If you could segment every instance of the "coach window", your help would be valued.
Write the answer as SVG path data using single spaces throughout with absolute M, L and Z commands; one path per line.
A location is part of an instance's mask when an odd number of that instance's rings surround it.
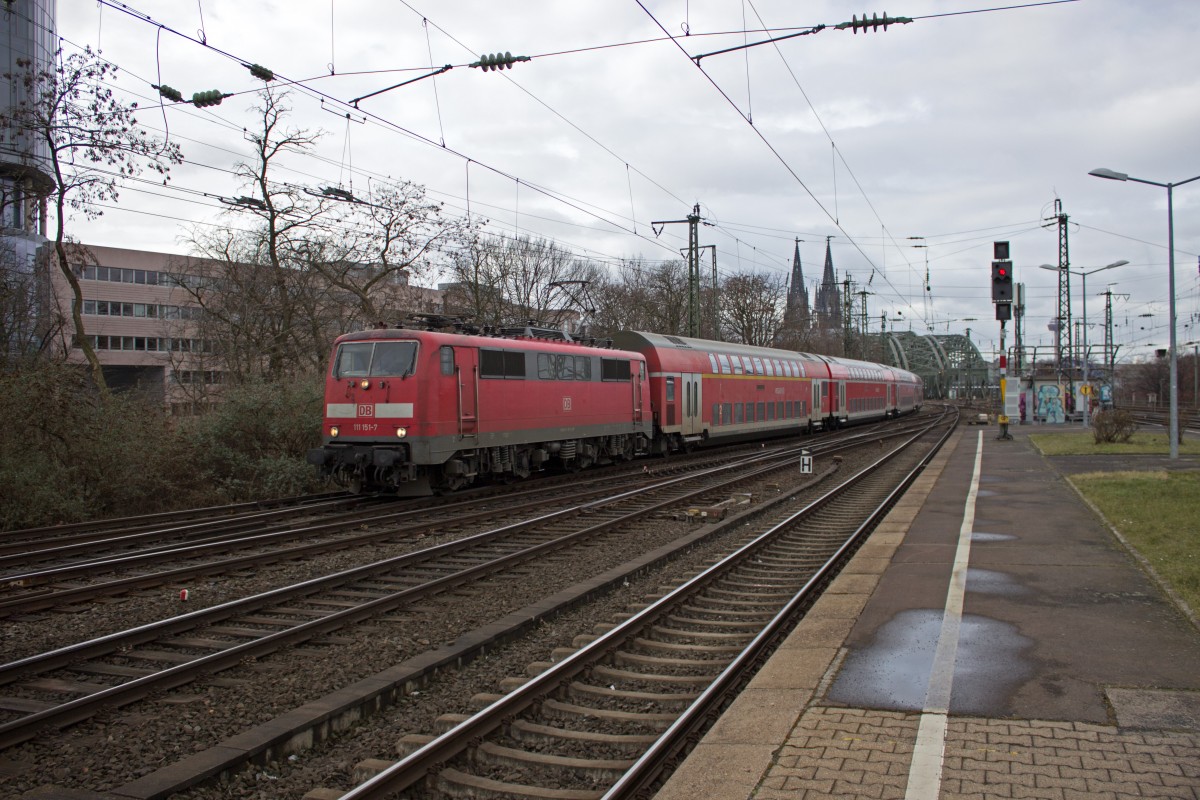
M 764 359 L 763 361 L 765 368 L 765 375 L 773 377 L 776 375 L 773 363 L 771 359 Z
M 442 346 L 439 350 L 440 366 L 441 374 L 445 376 L 453 375 L 455 367 L 454 351 L 451 346 Z
M 720 367 L 720 372 L 723 374 L 731 374 L 731 369 L 728 356 L 724 354 L 718 354 L 717 356 Z
M 675 399 L 675 377 L 667 377 L 665 381 L 665 387 L 666 395 L 665 400 L 672 403 Z
M 574 357 L 567 355 L 555 355 L 557 378 L 561 380 L 575 380 Z
M 522 379 L 526 378 L 525 361 L 525 353 L 517 351 L 512 351 L 489 349 L 480 349 L 480 377 L 495 379 Z
M 624 360 L 601 358 L 601 381 L 626 381 L 630 380 L 631 372 L 629 361 Z
M 716 426 L 721 424 L 720 417 L 720 404 L 713 402 L 711 410 L 711 420 L 713 425 Z
M 711 371 L 715 374 L 720 372 L 720 370 L 716 356 L 712 353 L 707 353 L 709 359 Z
M 575 380 L 590 381 L 592 373 L 591 368 L 591 359 L 586 356 L 574 356 L 575 374 Z
M 734 423 L 739 424 L 743 422 L 744 416 L 744 408 L 742 403 L 734 403 Z
M 760 422 L 765 420 L 765 402 L 757 402 L 757 412 L 756 417 Z

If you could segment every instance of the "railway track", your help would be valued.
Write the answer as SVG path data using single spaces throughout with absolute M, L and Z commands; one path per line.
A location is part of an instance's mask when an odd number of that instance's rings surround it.
M 187 697 L 212 696 L 213 691 L 236 696 L 249 673 L 269 673 L 281 650 L 308 660 L 334 658 L 353 638 L 353 630 L 371 630 L 370 639 L 392 643 L 429 624 L 421 621 L 472 597 L 489 596 L 492 588 L 504 585 L 507 591 L 536 575 L 585 574 L 580 565 L 595 563 L 597 571 L 636 540 L 648 552 L 585 582 L 585 589 L 565 588 L 549 603 L 530 593 L 530 606 L 505 615 L 502 607 L 489 612 L 509 621 L 459 635 L 457 641 L 434 648 L 436 659 L 417 653 L 400 663 L 408 670 L 390 693 L 362 700 L 364 709 L 346 709 L 352 719 L 415 691 L 447 667 L 461 665 L 597 594 L 602 594 L 657 564 L 668 562 L 718 530 L 707 525 L 687 544 L 677 531 L 689 508 L 707 508 L 736 493 L 737 481 L 754 485 L 757 504 L 762 485 L 793 486 L 803 483 L 797 466 L 778 466 L 794 456 L 756 447 L 744 450 L 743 475 L 718 481 L 713 465 L 729 458 L 725 453 L 705 457 L 714 482 L 704 487 L 694 473 L 705 471 L 686 459 L 653 463 L 663 474 L 627 476 L 647 484 L 682 484 L 689 491 L 629 519 L 599 519 L 605 512 L 594 497 L 574 513 L 593 532 L 554 530 L 561 543 L 528 539 L 532 534 L 507 524 L 510 549 L 503 554 L 480 533 L 465 537 L 462 544 L 447 541 L 414 553 L 304 583 L 292 599 L 282 590 L 165 620 L 126 632 L 140 641 L 103 637 L 1 667 L 0 707 L 11 706 L 1 732 L 12 759 L 51 745 L 57 729 L 86 718 L 100 708 L 109 717 L 113 709 L 153 695 L 157 704 L 170 700 L 165 688 L 200 681 Z M 861 428 L 858 434 L 824 446 L 804 439 L 814 452 L 833 453 L 833 447 L 881 449 L 883 432 Z M 246 762 L 289 746 L 277 741 L 249 748 L 223 768 L 231 772 Z M 327 717 L 294 734 L 298 742 L 317 740 L 336 724 Z M 146 776 L 182 789 L 205 776 L 165 777 Z M 527 517 L 542 519 L 547 528 L 568 518 L 529 511 Z M 20 744 L 41 732 L 39 747 L 29 752 Z M 634 490 L 615 491 L 609 486 L 609 506 Z M 907 427 L 907 422 L 887 427 L 890 434 Z M 237 739 L 250 741 L 256 734 L 249 731 Z M 493 563 L 511 555 L 507 565 Z M 664 473 L 680 469 L 674 479 Z
M 152 693 L 190 683 L 283 648 L 330 635 L 341 628 L 385 615 L 430 597 L 482 580 L 559 549 L 613 546 L 612 537 L 626 535 L 629 525 L 647 520 L 667 508 L 693 502 L 779 468 L 780 463 L 796 463 L 807 449 L 796 447 L 748 455 L 739 461 L 692 471 L 678 477 L 641 477 L 634 486 L 597 498 L 598 486 L 576 492 L 565 510 L 544 514 L 545 498 L 507 506 L 502 514 L 494 509 L 475 510 L 476 519 L 533 514 L 483 532 L 310 581 L 144 625 L 0 666 L 0 711 L 11 718 L 0 725 L 0 750 L 25 741 L 47 727 L 59 728 L 87 718 L 106 708 L 132 703 Z M 420 528 L 472 521 L 454 504 L 440 508 L 441 519 L 429 520 L 430 510 L 395 512 L 393 521 L 420 513 Z M 289 554 L 327 547 L 324 543 L 290 549 Z M 74 590 L 59 590 L 58 598 Z M 142 579 L 127 579 L 124 586 Z
M 524 489 L 497 494 L 492 491 L 416 502 L 392 503 L 386 499 L 346 496 L 265 512 L 254 511 L 230 516 L 224 508 L 214 517 L 161 528 L 142 522 L 115 532 L 106 527 L 41 543 L 24 534 L 7 543 L 11 552 L 0 551 L 0 618 L 66 606 L 79 606 L 96 600 L 165 585 L 185 586 L 200 577 L 221 575 L 349 548 L 386 544 L 456 530 L 475 522 L 529 514 L 549 503 L 580 502 L 610 493 L 614 479 L 632 486 L 644 482 L 646 465 L 608 474 L 554 479 Z M 739 450 L 724 450 L 721 455 L 705 455 L 654 463 L 653 475 L 685 474 L 726 460 Z M 828 441 L 847 441 L 878 435 L 873 427 L 848 436 L 805 439 L 806 446 L 819 449 Z M 562 487 L 551 501 L 547 489 Z M 759 448 L 741 447 L 740 452 L 757 453 Z M 21 543 L 32 543 L 22 551 Z
M 756 508 L 755 533 L 728 556 L 618 624 L 604 626 L 552 663 L 531 665 L 532 678 L 514 678 L 503 696 L 477 695 L 478 713 L 442 719 L 443 733 L 407 735 L 400 745 L 411 752 L 343 796 L 345 800 L 379 800 L 401 793 L 410 798 L 473 797 L 551 797 L 586 800 L 648 796 L 699 730 L 706 727 L 778 644 L 945 439 L 952 428 L 943 426 L 936 433 L 924 432 L 797 511 L 782 497 Z M 928 445 L 918 459 L 901 457 L 923 440 Z

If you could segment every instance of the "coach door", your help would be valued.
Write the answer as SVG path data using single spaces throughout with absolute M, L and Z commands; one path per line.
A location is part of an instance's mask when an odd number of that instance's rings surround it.
M 639 424 L 643 419 L 643 385 L 645 364 L 636 360 L 631 362 L 632 404 L 632 421 Z
M 703 426 L 701 410 L 702 406 L 701 387 L 701 375 L 697 373 L 681 373 L 683 418 L 682 423 L 682 435 L 700 435 L 703 430 Z
M 453 371 L 455 379 L 457 399 L 458 432 L 461 438 L 478 436 L 479 386 L 478 349 L 473 347 L 453 347 L 454 358 Z M 443 375 L 446 375 L 446 365 L 443 363 Z M 451 348 L 442 348 L 444 352 Z

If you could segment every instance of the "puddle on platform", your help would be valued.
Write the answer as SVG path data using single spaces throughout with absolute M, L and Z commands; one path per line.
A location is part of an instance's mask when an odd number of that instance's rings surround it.
M 983 594 L 1016 596 L 1029 594 L 1030 590 L 1015 580 L 1007 573 L 985 569 L 967 568 L 966 591 Z
M 974 531 L 971 535 L 972 542 L 995 542 L 1016 540 L 1018 536 L 1010 534 L 992 533 L 978 531 Z
M 851 651 L 826 696 L 828 701 L 852 707 L 918 711 L 924 706 L 934 654 L 942 626 L 942 610 L 916 609 L 901 612 L 877 631 L 873 640 L 864 648 Z M 1019 634 L 1014 626 L 985 617 L 970 614 L 962 619 L 950 703 L 952 712 L 1002 716 L 1007 714 L 1009 696 L 1032 672 L 1031 667 L 1021 656 L 1033 644 L 1032 640 Z

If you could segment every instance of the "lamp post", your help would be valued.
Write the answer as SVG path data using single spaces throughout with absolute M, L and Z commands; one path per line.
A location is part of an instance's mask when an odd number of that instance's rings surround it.
M 1082 376 L 1082 382 L 1083 386 L 1089 386 L 1089 367 L 1087 312 L 1087 302 L 1086 280 L 1089 275 L 1102 271 L 1130 264 L 1128 260 L 1120 260 L 1104 266 L 1085 271 L 1064 270 L 1082 279 L 1083 334 L 1082 339 L 1082 353 L 1083 357 Z M 1083 411 L 1082 424 L 1086 429 L 1090 424 L 1090 396 L 1085 396 L 1083 402 Z M 1061 267 L 1044 264 L 1038 268 L 1059 272 Z
M 1168 205 L 1168 251 L 1169 303 L 1169 373 L 1170 377 L 1169 446 L 1169 458 L 1173 460 L 1178 458 L 1178 439 L 1179 431 L 1178 408 L 1178 375 L 1176 345 L 1176 315 L 1174 259 L 1173 212 L 1173 188 L 1200 179 L 1200 175 L 1185 180 L 1171 183 L 1165 183 L 1136 178 L 1107 168 L 1097 168 L 1088 173 L 1093 176 L 1120 181 L 1131 181 L 1166 188 Z

